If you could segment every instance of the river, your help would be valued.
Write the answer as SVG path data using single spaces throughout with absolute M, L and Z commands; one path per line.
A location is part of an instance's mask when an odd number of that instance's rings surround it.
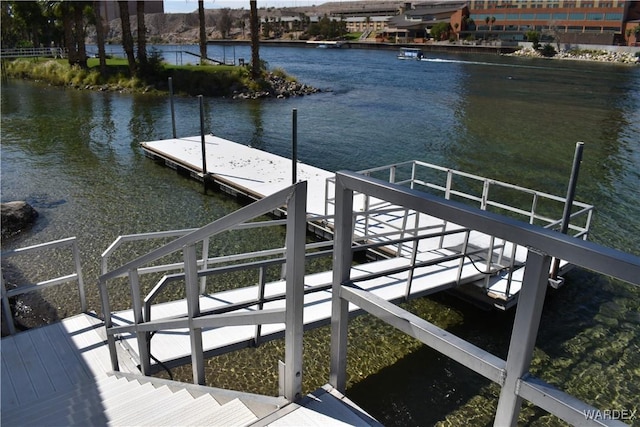
M 394 51 L 262 47 L 260 53 L 270 68 L 280 67 L 304 83 L 323 89 L 323 93 L 283 100 L 236 101 L 228 99 L 205 99 L 205 126 L 208 133 L 285 156 L 291 155 L 291 111 L 298 109 L 298 157 L 304 162 L 329 170 L 358 170 L 404 160 L 417 159 L 564 196 L 576 142 L 583 141 L 585 146 L 576 199 L 597 206 L 590 240 L 640 256 L 640 67 L 483 55 L 428 54 L 428 61 L 397 61 Z M 200 185 L 146 159 L 137 143 L 171 137 L 170 106 L 167 97 L 70 90 L 10 79 L 1 86 L 1 201 L 27 200 L 41 213 L 36 226 L 15 238 L 3 239 L 2 250 L 72 236 L 79 237 L 90 308 L 100 310 L 95 282 L 99 272 L 99 256 L 118 235 L 200 226 L 240 207 L 237 201 L 203 190 Z M 640 410 L 640 288 L 602 278 L 581 269 L 569 273 L 566 286 L 548 295 L 531 372 L 603 410 Z M 366 315 L 351 322 L 347 395 L 387 425 L 490 425 L 497 401 L 498 387 Z M 406 308 L 503 358 L 506 354 L 513 313 L 487 312 L 444 294 L 404 304 Z M 209 360 L 208 385 L 274 394 L 277 389 L 275 366 L 282 353 L 281 341 Z M 328 381 L 328 329 L 324 328 L 306 334 L 304 387 L 310 390 Z M 199 135 L 199 104 L 196 98 L 175 97 L 177 136 Z M 79 310 L 73 287 L 43 295 L 51 310 L 64 317 Z M 58 261 L 31 259 L 13 263 L 13 269 L 38 277 L 56 269 Z M 521 417 L 522 425 L 563 425 L 559 420 L 525 404 Z M 226 47 L 211 45 L 210 58 L 250 58 L 248 46 Z M 251 248 L 255 242 L 267 237 L 254 235 L 241 241 L 233 237 L 217 245 L 219 253 Z M 168 61 L 188 60 L 172 52 L 178 49 L 197 52 L 197 46 L 158 46 Z M 190 371 L 176 371 L 177 377 L 190 382 Z

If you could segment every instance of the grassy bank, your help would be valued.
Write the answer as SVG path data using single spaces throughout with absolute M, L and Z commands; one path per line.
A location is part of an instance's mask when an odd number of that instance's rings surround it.
M 86 69 L 75 65 L 71 67 L 65 59 L 41 59 L 20 59 L 2 62 L 3 74 L 11 78 L 20 78 L 41 81 L 52 85 L 104 91 L 108 90 L 124 92 L 163 92 L 168 90 L 168 77 L 172 78 L 174 92 L 178 94 L 213 96 L 229 96 L 236 92 L 262 90 L 269 82 L 264 80 L 256 82 L 250 79 L 248 68 L 225 65 L 188 65 L 180 66 L 157 63 L 150 65 L 146 71 L 138 76 L 130 76 L 127 60 L 115 58 L 107 59 L 107 74 L 101 77 L 99 70 L 99 59 L 90 58 Z

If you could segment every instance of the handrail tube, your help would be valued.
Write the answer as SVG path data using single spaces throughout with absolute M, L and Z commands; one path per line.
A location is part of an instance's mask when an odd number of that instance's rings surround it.
M 536 247 L 541 250 L 575 265 L 599 272 L 635 285 L 640 274 L 640 258 L 633 255 L 609 248 L 587 241 L 574 238 L 551 230 L 545 229 L 501 215 L 471 207 L 461 203 L 445 200 L 431 195 L 362 176 L 352 172 L 337 172 L 337 178 L 344 181 L 347 187 L 362 193 L 374 186 L 377 195 L 383 197 L 396 205 L 408 204 L 410 208 L 441 218 L 455 217 L 460 224 L 473 223 L 473 229 L 527 247 Z
M 187 229 L 162 231 L 124 235 L 118 236 L 101 255 L 103 262 L 103 274 L 108 271 L 106 262 L 103 259 L 110 257 L 123 243 L 146 240 L 156 238 L 179 237 L 198 230 L 198 228 L 189 228 Z M 230 229 L 234 230 L 240 230 L 265 227 L 284 225 L 287 220 L 279 220 L 275 220 L 248 222 L 238 224 Z
M 261 324 L 269 324 L 284 323 L 284 308 L 255 311 L 234 313 L 209 314 L 197 316 L 190 320 L 188 317 L 172 318 L 165 318 L 157 320 L 153 320 L 145 323 L 113 327 L 111 333 L 133 332 L 140 333 L 145 333 L 154 332 L 162 330 L 168 330 L 188 328 L 192 326 L 195 328 L 200 328 L 248 325 L 255 325 L 257 321 Z
M 528 401 L 552 414 L 557 416 L 571 425 L 590 426 L 628 426 L 620 420 L 609 419 L 609 420 L 593 418 L 589 419 L 586 414 L 595 414 L 599 412 L 597 409 L 566 393 L 558 389 L 535 377 L 529 375 L 518 381 L 517 394 Z
M 286 260 L 282 258 L 261 261 L 257 261 L 253 263 L 247 263 L 239 265 L 219 267 L 205 270 L 198 271 L 198 277 L 213 275 L 222 274 L 240 270 L 245 270 L 251 268 L 262 268 L 266 266 L 270 266 L 279 264 L 283 264 Z M 150 309 L 153 301 L 162 290 L 171 283 L 184 278 L 184 273 L 176 273 L 176 274 L 164 276 L 148 294 L 143 301 L 144 313 L 144 318 L 150 321 Z M 313 258 L 325 256 L 333 251 L 321 251 L 308 254 L 306 254 L 306 258 Z M 258 301 L 251 301 L 252 305 Z M 266 298 L 264 301 L 267 302 Z
M 77 273 L 73 273 L 68 275 L 35 283 L 36 284 L 27 284 L 7 291 L 6 293 L 7 297 L 11 297 L 23 294 L 34 291 L 48 288 L 57 285 L 69 282 L 78 278 Z
M 422 261 L 412 265 L 397 267 L 370 274 L 356 278 L 350 280 L 354 283 L 370 280 L 410 270 L 415 270 L 421 268 L 439 264 L 443 262 L 454 260 L 459 258 L 463 258 L 466 256 L 473 255 L 484 252 L 484 248 L 465 253 L 458 253 L 450 255 L 442 256 L 436 259 L 426 261 Z
M 502 385 L 505 372 L 506 362 L 490 353 L 478 347 L 387 301 L 369 292 L 354 288 L 343 284 L 341 292 L 343 298 L 382 320 L 439 352 L 472 369 L 486 378 Z
M 263 324 L 268 324 L 285 323 L 285 314 L 286 310 L 282 307 L 277 309 L 268 309 L 257 311 L 234 313 L 213 314 L 196 317 L 192 320 L 194 327 L 199 328 L 214 327 L 233 326 Z
M 26 247 L 13 249 L 1 252 L 1 256 L 5 258 L 18 255 L 22 255 L 38 251 L 44 249 L 53 249 L 67 246 L 72 245 L 73 241 L 75 241 L 77 237 L 70 237 L 68 238 L 60 239 L 55 241 L 38 244 Z
M 252 219 L 252 216 L 255 212 L 263 210 L 266 212 L 272 210 L 274 206 L 281 206 L 285 204 L 292 191 L 291 188 L 285 188 L 267 198 L 259 200 L 211 223 L 193 232 L 178 238 L 167 244 L 119 267 L 101 276 L 101 280 L 105 281 L 118 276 L 123 272 L 136 268 L 179 250 L 183 247 L 194 243 L 201 240 L 206 236 L 217 234 L 230 230 L 235 224 Z
M 357 172 L 361 173 L 377 171 L 381 171 L 392 166 L 399 166 L 409 164 L 414 164 L 439 171 L 454 174 L 466 178 L 481 182 L 485 181 L 487 178 L 477 175 L 444 167 L 429 163 L 417 160 L 415 160 L 369 169 Z M 531 189 L 502 181 L 491 179 L 491 183 L 505 188 L 517 190 L 531 194 L 536 194 L 540 196 L 564 203 L 565 199 L 563 197 Z M 590 206 L 580 202 L 575 202 L 583 206 Z
M 397 243 L 401 243 L 405 242 L 438 237 L 442 236 L 446 236 L 461 233 L 469 230 L 463 228 L 459 228 L 461 229 L 448 230 L 432 234 L 428 234 L 420 235 L 416 237 L 412 236 L 399 239 L 393 239 L 388 241 L 369 243 L 357 245 L 358 250 L 362 250 L 374 248 L 382 246 L 392 245 Z
M 384 237 L 393 236 L 400 234 L 400 229 L 392 226 L 393 230 L 382 233 L 366 234 L 353 237 L 354 241 L 363 240 L 368 240 L 372 238 L 380 238 Z M 413 228 L 406 231 L 410 232 L 415 233 L 422 231 L 426 231 L 434 229 L 443 228 L 443 224 L 437 224 L 433 225 L 428 225 L 418 228 Z M 381 221 L 380 223 L 385 224 Z M 423 236 L 422 234 L 418 236 Z
M 87 310 L 87 304 L 79 250 L 76 237 L 70 237 L 49 242 L 3 251 L 0 256 L 6 258 L 23 255 L 27 255 L 39 251 L 53 249 L 60 249 L 70 247 L 72 253 L 74 273 L 38 282 L 34 284 L 27 284 L 11 290 L 6 290 L 5 282 L 3 277 L 1 286 L 2 288 L 2 304 L 4 308 L 4 316 L 8 326 L 10 335 L 16 332 L 13 323 L 13 318 L 8 298 L 30 292 L 39 290 L 73 281 L 77 281 L 78 292 L 80 301 L 81 311 L 84 312 Z

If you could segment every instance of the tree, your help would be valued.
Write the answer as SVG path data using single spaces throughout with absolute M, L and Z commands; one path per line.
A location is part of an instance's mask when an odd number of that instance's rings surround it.
M 107 73 L 106 64 L 105 40 L 104 31 L 104 27 L 100 9 L 101 1 L 95 0 L 93 3 L 93 8 L 94 12 L 97 41 L 98 52 L 99 60 L 99 67 L 101 76 L 105 78 Z
M 206 35 L 205 20 L 204 1 L 200 0 L 198 2 L 199 29 L 199 35 L 200 61 L 200 65 L 204 65 L 207 57 L 207 46 Z
M 67 50 L 67 57 L 69 64 L 75 64 L 77 56 L 77 51 L 76 46 L 74 42 L 73 31 L 73 23 L 71 15 L 71 6 L 69 2 L 62 1 L 60 5 L 60 11 L 62 18 L 63 24 L 64 38 L 65 46 Z
M 450 27 L 449 23 L 445 22 L 441 22 L 436 24 L 431 28 L 431 34 L 436 41 L 440 40 L 444 40 L 448 38 L 450 29 Z
M 222 39 L 226 39 L 229 35 L 231 29 L 233 25 L 233 21 L 230 10 L 229 8 L 224 8 L 219 10 L 219 13 L 217 19 L 217 24 L 219 31 L 220 29 Z
M 85 2 L 75 2 L 73 6 L 74 30 L 73 35 L 75 43 L 77 47 L 77 55 L 75 63 L 83 68 L 87 68 L 87 59 L 85 39 L 84 10 Z
M 120 15 L 122 26 L 122 40 L 123 48 L 127 56 L 128 63 L 129 67 L 130 75 L 134 76 L 136 72 L 136 64 L 134 52 L 134 45 L 131 30 L 129 9 L 128 8 L 128 1 L 124 0 L 118 0 Z
M 137 24 L 138 54 L 138 60 L 142 70 L 146 69 L 148 64 L 146 46 L 146 31 L 144 11 L 145 9 L 145 1 L 141 0 L 136 1 Z
M 250 0 L 250 20 L 251 42 L 252 63 L 251 70 L 251 75 L 254 80 L 257 80 L 261 75 L 259 51 L 259 20 L 257 8 L 257 0 Z
M 526 33 L 526 37 L 528 41 L 532 43 L 532 45 L 533 49 L 538 50 L 540 47 L 540 42 L 539 44 L 540 39 L 540 35 L 537 31 L 531 30 Z

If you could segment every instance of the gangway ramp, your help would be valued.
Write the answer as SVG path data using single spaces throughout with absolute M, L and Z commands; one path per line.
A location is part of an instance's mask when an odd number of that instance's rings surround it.
M 395 302 L 404 300 L 407 295 L 408 277 L 412 274 L 411 288 L 408 293 L 409 299 L 427 295 L 456 286 L 458 282 L 463 283 L 473 282 L 483 277 L 477 268 L 485 266 L 476 260 L 475 265 L 466 257 L 458 279 L 460 259 L 456 252 L 445 249 L 421 253 L 419 263 L 425 264 L 411 272 L 408 258 L 392 258 L 353 266 L 350 273 L 355 285 L 389 301 Z M 271 324 L 260 326 L 231 326 L 203 329 L 203 350 L 206 358 L 254 345 L 258 342 L 282 338 L 285 324 Z M 304 280 L 305 290 L 303 318 L 306 330 L 329 324 L 331 314 L 331 295 L 332 271 L 328 271 L 307 275 Z M 189 330 L 185 329 L 157 331 L 151 340 L 151 354 L 165 365 L 171 367 L 189 363 L 191 355 Z M 237 306 L 254 301 L 259 294 L 259 286 L 248 287 L 200 296 L 200 308 L 203 315 L 209 312 L 224 311 L 225 307 Z M 164 303 L 156 304 L 151 307 L 151 320 L 169 319 L 186 317 L 187 305 L 185 299 Z M 284 308 L 285 280 L 266 283 L 265 290 L 263 310 Z M 124 333 L 119 338 L 134 360 L 139 360 L 138 348 L 135 333 Z M 134 315 L 132 309 L 111 314 L 114 326 L 134 325 Z M 259 310 L 258 304 L 251 304 L 234 312 L 250 312 Z M 162 369 L 159 364 L 152 362 L 152 372 Z M 349 309 L 354 314 L 358 314 L 357 307 L 351 305 Z

